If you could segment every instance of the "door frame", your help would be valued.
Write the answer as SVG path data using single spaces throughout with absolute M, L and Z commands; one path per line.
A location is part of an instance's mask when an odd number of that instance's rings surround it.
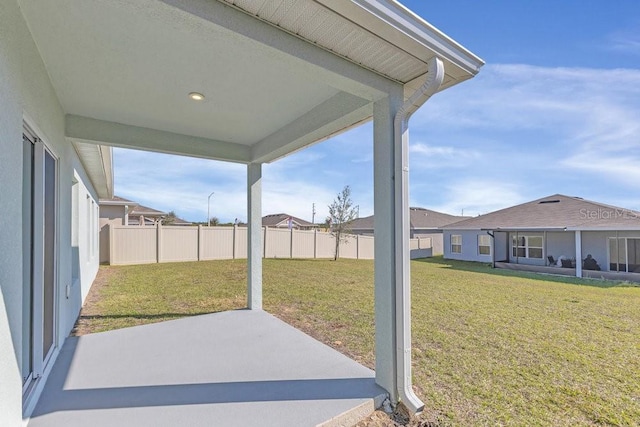
M 31 301 L 29 314 L 31 326 L 29 335 L 22 338 L 31 340 L 30 350 L 31 354 L 31 370 L 24 381 L 23 388 L 23 407 L 25 415 L 29 412 L 26 406 L 33 407 L 35 402 L 34 397 L 40 392 L 44 382 L 39 380 L 45 377 L 50 369 L 58 349 L 59 327 L 59 237 L 60 223 L 59 207 L 60 199 L 60 158 L 52 147 L 41 137 L 42 133 L 29 118 L 23 117 L 23 145 L 25 136 L 33 145 L 33 162 L 31 194 L 23 194 L 23 197 L 31 197 L 31 216 L 32 226 L 30 239 L 32 246 L 30 283 L 22 286 L 30 286 Z M 52 334 L 52 345 L 44 355 L 44 319 L 45 253 L 45 161 L 47 154 L 54 160 L 53 211 L 53 232 L 52 277 L 53 281 L 51 322 Z

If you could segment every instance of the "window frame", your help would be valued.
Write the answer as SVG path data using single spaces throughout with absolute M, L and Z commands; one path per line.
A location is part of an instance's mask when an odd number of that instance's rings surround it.
M 477 254 L 481 256 L 491 256 L 492 252 L 491 236 L 487 234 L 481 234 L 477 236 Z M 488 252 L 487 253 L 483 253 L 480 248 L 487 248 Z M 483 240 L 485 239 L 487 240 L 486 244 L 481 244 L 481 240 Z
M 461 234 L 451 234 L 450 237 L 450 247 L 451 253 L 460 254 L 462 253 L 462 244 L 463 240 Z M 454 242 L 454 238 L 458 238 L 455 240 L 459 240 L 459 244 L 458 242 Z M 454 250 L 455 247 L 458 250 Z
M 517 233 L 512 235 L 511 254 L 513 258 L 522 258 L 538 260 L 543 260 L 545 255 L 544 246 L 544 235 L 528 234 L 521 234 Z M 540 239 L 540 246 L 530 244 L 530 238 Z M 540 256 L 531 256 L 531 250 L 540 250 Z M 524 239 L 524 245 L 520 244 L 520 239 Z

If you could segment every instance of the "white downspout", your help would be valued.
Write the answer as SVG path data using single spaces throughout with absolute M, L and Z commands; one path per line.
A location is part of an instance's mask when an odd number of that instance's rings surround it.
M 440 87 L 444 78 L 444 69 L 443 62 L 435 56 L 428 61 L 428 74 L 425 82 L 402 106 L 397 113 L 394 120 L 394 141 L 396 156 L 401 157 L 401 170 L 395 170 L 396 202 L 396 270 L 396 368 L 398 395 L 400 401 L 410 410 L 415 413 L 423 411 L 424 405 L 415 394 L 412 388 L 411 359 L 411 291 L 410 275 L 409 216 L 408 183 L 409 174 L 408 161 L 408 122 L 412 114 L 428 100 Z M 398 234 L 399 224 L 402 230 Z

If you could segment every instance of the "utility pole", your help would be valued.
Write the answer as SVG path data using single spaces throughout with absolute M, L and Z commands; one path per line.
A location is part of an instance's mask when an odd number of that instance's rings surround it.
M 315 203 L 313 203 L 312 206 L 312 224 L 315 224 L 315 216 L 316 212 Z

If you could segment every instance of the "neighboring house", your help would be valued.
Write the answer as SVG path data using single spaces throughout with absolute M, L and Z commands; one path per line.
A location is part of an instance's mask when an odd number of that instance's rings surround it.
M 191 225 L 192 223 L 177 217 L 171 219 L 170 224 L 167 224 L 167 219 L 168 213 L 138 204 L 139 203 L 117 196 L 110 199 L 102 199 L 99 201 L 100 209 L 100 225 L 101 229 L 108 223 L 116 225 L 141 226 L 154 226 L 159 223 L 163 225 Z
M 392 404 L 402 401 L 412 412 L 423 408 L 411 387 L 410 275 L 408 269 L 408 174 L 397 174 L 406 168 L 409 119 L 431 96 L 474 77 L 485 62 L 445 34 L 393 0 L 291 0 L 277 10 L 263 0 L 102 1 L 98 0 L 2 0 L 0 8 L 0 216 L 0 400 L 0 426 L 17 427 L 32 413 L 57 354 L 73 326 L 98 265 L 98 198 L 112 198 L 111 146 L 244 164 L 247 175 L 247 308 L 262 310 L 262 168 L 267 164 L 368 121 L 373 121 L 373 191 L 376 201 L 376 233 L 384 237 L 375 240 L 375 382 L 388 392 Z M 64 397 L 67 410 L 78 409 L 77 392 Z M 158 169 L 157 174 L 171 174 L 171 169 Z M 114 404 L 105 395 L 103 408 Z M 159 400 L 148 407 L 167 405 Z
M 291 215 L 283 213 L 278 214 L 273 214 L 267 215 L 262 217 L 262 224 L 264 227 L 279 228 L 295 229 L 302 230 L 311 230 L 318 227 L 317 226 L 309 222 Z
M 552 272 L 587 277 L 640 280 L 640 212 L 621 208 L 579 198 L 556 194 L 526 203 L 458 222 L 444 227 L 445 258 L 493 263 L 498 267 Z M 589 254 L 596 261 L 600 270 L 592 270 L 591 261 L 584 263 Z
M 410 238 L 430 238 L 432 246 L 432 255 L 443 255 L 443 234 L 442 227 L 462 220 L 469 217 L 451 215 L 419 207 L 410 207 Z M 351 224 L 350 228 L 353 234 L 374 236 L 374 215 L 355 219 Z

